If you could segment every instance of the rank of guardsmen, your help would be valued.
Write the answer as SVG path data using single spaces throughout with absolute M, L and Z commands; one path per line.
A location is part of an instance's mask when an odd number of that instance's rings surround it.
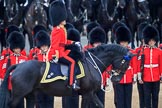
M 75 28 L 73 24 L 66 22 L 67 17 L 65 5 L 63 2 L 59 0 L 51 3 L 49 11 L 50 21 L 53 27 L 51 31 L 41 25 L 36 25 L 33 29 L 33 48 L 29 51 L 29 55 L 25 50 L 25 37 L 19 28 L 15 25 L 9 25 L 5 31 L 7 45 L 5 49 L 1 52 L 0 57 L 0 86 L 3 81 L 7 68 L 12 65 L 21 63 L 33 59 L 45 62 L 47 61 L 54 62 L 60 61 L 64 63 L 70 67 L 68 84 L 66 85 L 73 90 L 72 96 L 62 96 L 62 108 L 79 108 L 79 96 L 78 92 L 77 92 L 80 88 L 74 74 L 75 68 L 75 61 L 68 55 L 70 50 L 65 50 L 65 45 L 70 44 L 76 44 L 83 52 L 88 49 L 96 47 L 103 44 L 107 44 L 107 35 L 101 25 L 97 21 L 93 21 L 86 24 L 87 39 L 88 43 L 82 49 L 81 42 L 81 33 Z M 114 97 L 114 107 L 119 108 L 132 108 L 132 99 L 133 87 L 136 83 L 137 87 L 139 96 L 139 105 L 137 105 L 137 108 L 158 108 L 159 102 L 160 83 L 162 80 L 162 44 L 159 45 L 159 33 L 156 26 L 146 23 L 140 27 L 140 29 L 137 34 L 140 40 L 141 45 L 135 49 L 131 49 L 129 46 L 132 39 L 132 35 L 130 30 L 127 25 L 123 25 L 118 27 L 113 30 L 115 39 L 115 43 L 127 48 L 131 52 L 138 56 L 133 57 L 127 70 L 125 74 L 119 83 L 112 83 L 113 87 Z M 44 92 L 39 91 L 36 95 L 32 94 L 26 97 L 26 103 L 23 97 L 16 108 L 25 108 L 24 105 L 28 108 L 34 108 L 34 106 L 37 108 L 54 108 L 54 96 L 50 96 L 43 93 Z M 99 99 L 105 108 L 109 108 L 110 107 L 105 105 L 105 95 L 106 87 L 110 86 L 108 82 L 112 77 L 106 71 L 102 73 L 103 84 L 103 88 L 96 92 Z M 96 104 L 90 101 L 88 108 L 98 108 Z M 12 91 L 11 78 L 9 78 L 8 88 L 11 94 Z M 112 66 L 108 66 L 106 70 L 111 70 Z

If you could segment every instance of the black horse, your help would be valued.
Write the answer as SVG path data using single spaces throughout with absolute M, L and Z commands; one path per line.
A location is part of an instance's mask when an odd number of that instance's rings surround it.
M 111 30 L 112 26 L 116 21 L 117 23 L 118 17 L 118 10 L 117 12 L 118 4 L 118 0 L 86 0 L 84 3 L 84 7 L 86 8 L 87 12 L 87 16 L 88 20 L 93 21 L 97 21 L 105 31 L 106 33 Z M 109 41 L 107 36 L 106 42 L 107 41 Z
M 47 28 L 48 24 L 47 26 L 47 19 L 48 21 L 46 11 L 45 12 L 44 7 L 43 0 L 33 0 L 25 16 L 25 17 L 24 21 L 25 19 L 24 29 L 27 33 L 28 35 L 30 46 L 31 49 L 33 46 L 33 44 L 32 31 L 35 26 L 39 24 L 40 25 L 42 25 Z
M 70 14 L 68 14 L 68 18 L 67 21 L 73 24 L 77 30 L 78 29 L 81 33 L 83 30 L 83 26 L 85 22 L 87 19 L 85 18 L 87 18 L 86 14 L 87 16 L 87 11 L 84 5 L 84 4 L 83 0 L 65 0 L 65 4 L 66 3 L 71 5 L 67 5 L 70 7 L 67 7 L 68 12 L 67 10 L 67 12 Z
M 111 45 L 105 45 L 107 44 L 103 45 L 90 49 L 83 54 L 85 55 L 82 60 L 82 61 L 85 72 L 85 76 L 82 78 L 77 80 L 81 83 L 80 84 L 81 89 L 77 92 L 82 95 L 82 108 L 88 108 L 88 105 L 91 100 L 97 104 L 99 108 L 103 108 L 103 106 L 97 97 L 95 93 L 95 91 L 96 91 L 101 88 L 101 74 L 111 63 L 113 68 L 112 74 L 113 72 L 112 81 L 116 81 L 119 82 L 126 70 L 129 66 L 129 62 L 131 58 L 133 55 L 125 48 L 121 46 L 113 44 Z M 18 65 L 14 65 L 10 67 L 6 73 L 5 79 L 4 80 L 2 86 L 6 83 L 7 85 L 9 73 L 13 70 L 11 81 L 12 83 L 12 96 L 10 106 L 11 104 L 11 108 L 15 108 L 20 99 L 24 97 L 30 93 L 35 91 L 40 90 L 47 94 L 57 96 L 67 96 L 71 95 L 72 91 L 71 89 L 67 88 L 67 81 L 62 80 L 58 80 L 53 82 L 47 83 L 40 83 L 41 80 L 43 76 L 45 69 L 45 63 L 34 60 L 30 61 L 28 61 Z M 0 97 L 2 100 L 3 93 L 0 91 L 2 94 Z M 0 101 L 0 105 L 2 105 L 2 101 Z
M 100 8 L 98 10 L 97 20 L 101 25 L 104 29 L 106 33 L 112 29 L 113 24 L 119 20 L 119 16 L 118 11 L 119 4 L 118 0 L 101 0 Z
M 119 0 L 119 4 L 120 10 L 119 8 L 119 13 L 122 13 L 119 15 L 121 20 L 122 19 L 123 19 L 124 17 L 126 25 L 130 28 L 132 35 L 132 40 L 131 47 L 134 48 L 135 48 L 134 40 L 135 34 L 135 33 L 137 30 L 137 28 L 138 24 L 144 20 L 149 20 L 150 16 L 149 11 L 147 7 L 147 5 L 142 5 L 139 9 L 139 2 L 138 4 L 137 0 Z M 136 39 L 138 42 L 138 38 L 136 35 Z
M 147 0 L 148 2 L 150 13 L 150 15 L 152 19 L 152 22 L 154 25 L 155 23 L 159 31 L 160 37 L 160 43 L 162 43 L 162 0 Z

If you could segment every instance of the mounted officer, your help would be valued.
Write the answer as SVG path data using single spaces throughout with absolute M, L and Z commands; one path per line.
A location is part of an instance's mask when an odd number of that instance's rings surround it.
M 79 108 L 79 95 L 77 91 L 72 91 L 72 96 L 63 96 L 62 99 L 62 108 Z M 67 31 L 67 39 L 70 40 L 77 42 L 80 42 L 81 38 L 80 33 L 78 30 L 71 26 L 70 27 Z
M 70 52 L 70 50 L 65 50 L 65 45 L 72 44 L 74 43 L 75 45 L 75 42 L 71 41 L 72 40 L 67 40 L 67 35 L 65 27 L 67 15 L 65 6 L 63 2 L 61 1 L 56 1 L 52 2 L 49 9 L 50 19 L 53 26 L 53 28 L 51 34 L 51 45 L 47 54 L 47 61 L 51 61 L 54 57 L 55 61 L 57 59 L 59 59 L 59 61 L 66 64 L 70 67 L 69 78 L 69 86 L 76 90 L 80 89 L 80 88 L 76 83 L 76 79 L 75 81 L 74 75 L 75 61 L 68 55 Z M 80 45 L 80 43 L 76 43 L 76 44 Z

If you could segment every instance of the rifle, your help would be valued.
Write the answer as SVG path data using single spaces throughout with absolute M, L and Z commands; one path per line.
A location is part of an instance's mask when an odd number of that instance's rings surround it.
M 6 68 L 6 72 L 7 70 L 11 65 L 10 53 L 9 52 L 7 47 L 7 51 L 6 58 L 8 55 L 8 57 Z
M 142 51 L 141 58 L 140 69 L 141 73 L 141 77 L 143 80 L 144 67 L 145 56 L 144 53 L 144 46 L 142 46 Z

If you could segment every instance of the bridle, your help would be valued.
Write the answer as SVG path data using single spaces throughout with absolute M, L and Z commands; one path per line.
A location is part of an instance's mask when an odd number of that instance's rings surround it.
M 125 55 L 122 60 L 120 64 L 120 65 L 119 69 L 112 69 L 111 71 L 107 69 L 107 66 L 96 56 L 94 54 L 87 51 L 89 56 L 90 56 L 91 60 L 87 58 L 86 59 L 90 64 L 94 66 L 95 70 L 96 68 L 97 70 L 98 66 L 95 60 L 94 59 L 94 58 L 99 61 L 99 62 L 106 70 L 105 71 L 110 75 L 116 76 L 120 74 L 121 73 L 125 74 L 122 72 L 122 71 L 124 64 L 125 66 L 126 61 L 128 61 L 132 58 L 128 55 Z
M 6 0 L 8 1 L 4 0 L 5 4 L 4 2 L 4 6 L 6 6 L 6 10 L 5 8 L 7 18 L 8 20 L 8 22 L 10 22 L 18 16 L 19 11 L 19 7 L 15 0 Z M 14 9 L 15 7 L 15 10 L 16 10 L 14 15 L 11 15 L 13 14 L 9 11 L 14 11 Z M 16 6 L 14 7 L 11 6 L 14 5 Z M 11 2 L 12 1 L 14 2 Z M 7 3 L 6 4 L 6 2 L 7 2 Z
M 116 76 L 117 76 L 121 73 L 124 74 L 124 72 L 122 71 L 124 64 L 125 66 L 126 61 L 129 61 L 131 58 L 131 56 L 127 55 L 124 56 L 120 64 L 120 65 L 119 69 L 116 69 L 108 70 L 106 65 L 96 56 L 92 53 L 88 51 L 87 50 L 88 56 L 89 54 L 90 59 L 86 57 L 86 59 L 94 68 L 98 70 L 101 76 L 101 85 L 102 83 L 101 88 L 104 92 L 105 91 L 110 92 L 112 90 L 112 86 L 111 81 L 108 82 L 110 87 L 110 89 L 108 90 L 104 90 L 103 87 L 103 80 L 102 73 L 97 64 L 95 60 L 94 61 L 94 57 L 98 62 L 99 60 L 100 65 L 101 63 L 102 65 L 106 70 L 105 70 L 110 76 L 110 80 L 111 78 L 111 77 Z
M 120 1 L 116 0 L 116 5 L 114 9 L 112 14 L 110 15 L 107 9 L 107 6 L 104 6 L 103 0 L 101 0 L 101 4 L 103 11 L 106 11 L 106 14 L 108 18 L 108 20 L 112 20 L 110 21 L 114 20 L 114 18 L 117 12 L 117 10 L 119 6 L 119 2 Z M 108 3 L 106 4 L 109 4 L 109 0 L 107 1 Z

